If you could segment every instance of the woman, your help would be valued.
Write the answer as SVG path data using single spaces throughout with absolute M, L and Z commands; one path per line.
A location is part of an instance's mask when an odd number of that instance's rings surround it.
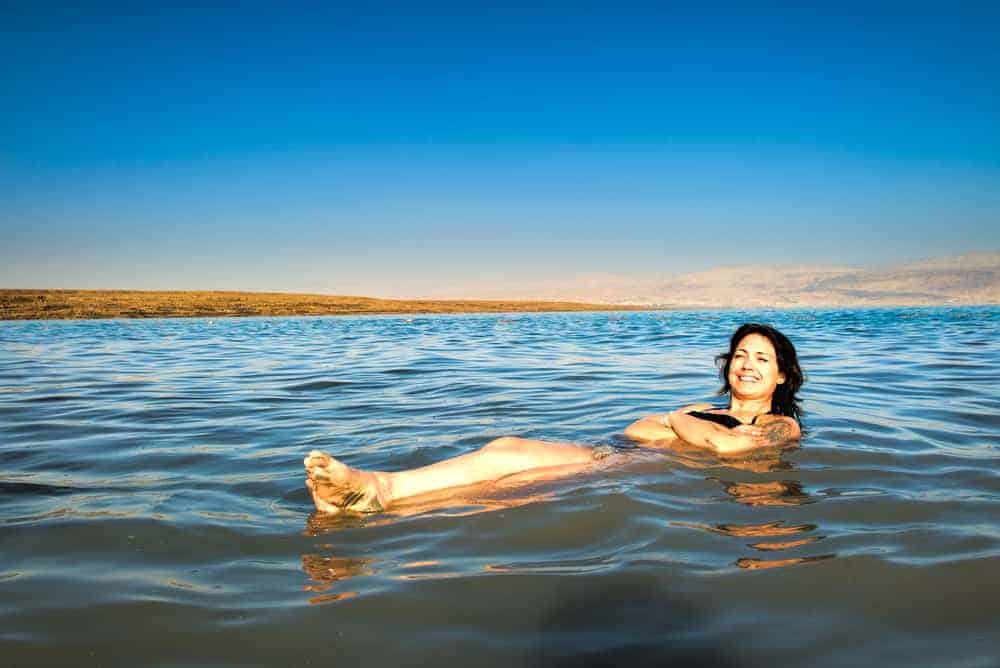
M 744 452 L 766 446 L 779 447 L 801 436 L 797 392 L 804 380 L 793 344 L 782 334 L 768 325 L 748 323 L 739 327 L 731 338 L 729 350 L 717 357 L 723 384 L 720 394 L 729 394 L 729 406 L 722 409 L 699 403 L 670 413 L 647 416 L 626 427 L 625 435 L 647 447 L 667 447 L 679 440 L 723 454 Z M 392 501 L 455 487 L 496 480 L 516 474 L 544 469 L 545 478 L 570 474 L 607 457 L 615 449 L 502 436 L 474 452 L 412 470 L 396 472 L 369 472 L 350 468 L 322 452 L 313 451 L 303 460 L 308 475 L 306 482 L 319 512 L 347 511 L 372 512 L 386 509 Z

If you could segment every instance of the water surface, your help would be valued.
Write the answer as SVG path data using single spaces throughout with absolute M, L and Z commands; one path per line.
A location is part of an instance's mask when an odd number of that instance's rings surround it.
M 990 666 L 999 664 L 997 574 L 1000 570 L 1000 396 L 1000 308 L 868 310 L 153 320 L 0 322 L 0 651 L 4 665 L 408 665 L 447 661 L 454 665 L 612 665 L 674 662 L 678 665 L 908 665 Z M 800 450 L 736 463 L 684 451 L 641 458 L 617 468 L 553 481 L 473 491 L 458 505 L 412 507 L 380 515 L 332 518 L 315 515 L 302 481 L 301 458 L 312 448 L 327 450 L 356 466 L 397 470 L 458 455 L 505 434 L 578 442 L 624 444 L 620 431 L 634 418 L 711 397 L 719 383 L 712 358 L 746 319 L 772 322 L 796 342 L 809 380 L 803 392 L 808 432 Z

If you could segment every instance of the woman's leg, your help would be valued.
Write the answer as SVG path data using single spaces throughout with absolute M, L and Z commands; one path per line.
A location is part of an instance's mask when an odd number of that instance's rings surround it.
M 313 451 L 304 461 L 308 477 L 306 482 L 320 511 L 331 512 L 346 509 L 371 512 L 384 509 L 394 500 L 449 488 L 496 480 L 532 469 L 586 465 L 593 461 L 592 447 L 565 443 L 555 443 L 511 437 L 502 437 L 473 452 L 412 470 L 397 472 L 368 472 L 350 468 L 320 451 Z

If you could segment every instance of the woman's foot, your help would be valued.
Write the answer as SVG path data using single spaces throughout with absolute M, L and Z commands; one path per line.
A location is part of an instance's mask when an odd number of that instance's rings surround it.
M 329 513 L 336 513 L 346 510 L 358 512 L 377 512 L 385 509 L 391 497 L 391 487 L 387 473 L 361 471 L 347 466 L 326 454 L 314 449 L 303 461 L 307 474 L 306 485 L 312 496 L 318 511 Z

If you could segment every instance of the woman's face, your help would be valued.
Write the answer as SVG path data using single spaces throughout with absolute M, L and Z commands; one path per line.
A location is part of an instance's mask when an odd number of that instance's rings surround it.
M 786 377 L 779 371 L 775 350 L 769 339 L 757 333 L 751 333 L 741 339 L 732 354 L 728 377 L 732 395 L 740 400 L 766 400 L 772 397 L 778 384 L 784 383 Z

